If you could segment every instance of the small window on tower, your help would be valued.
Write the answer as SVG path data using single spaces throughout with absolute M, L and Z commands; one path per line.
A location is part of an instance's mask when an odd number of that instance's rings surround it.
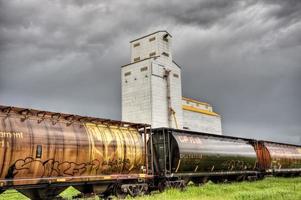
M 174 74 L 172 75 L 176 78 L 179 78 L 179 75 L 178 74 Z
M 151 57 L 156 55 L 156 52 L 153 52 L 148 55 Z
M 134 57 L 134 62 L 140 61 L 140 57 L 136 57 L 135 59 Z
M 169 57 L 169 54 L 165 52 L 164 52 L 161 54 L 167 57 Z
M 134 43 L 134 45 L 132 46 L 136 47 L 140 46 L 140 43 Z
M 157 38 L 153 37 L 149 39 L 149 42 L 151 42 L 155 40 Z
M 148 67 L 146 66 L 147 67 L 143 67 L 139 70 L 142 71 L 140 72 L 147 71 Z
M 123 75 L 126 76 L 132 75 L 131 74 L 131 72 L 127 72 Z

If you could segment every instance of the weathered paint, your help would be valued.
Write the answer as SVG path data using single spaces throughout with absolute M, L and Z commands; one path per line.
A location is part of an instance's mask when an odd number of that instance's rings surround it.
M 263 171 L 270 168 L 271 159 L 270 154 L 268 150 L 265 145 L 261 142 L 256 142 L 258 141 L 254 142 L 253 141 L 253 146 L 256 152 L 258 161 L 257 166 L 260 171 Z
M 172 135 L 174 137 L 176 144 L 173 144 L 178 147 L 179 151 L 174 153 L 173 158 L 173 166 L 177 166 L 179 172 L 191 172 L 214 171 L 240 171 L 255 170 L 257 160 L 255 151 L 251 145 L 243 141 L 236 141 L 227 139 L 219 138 L 221 139 L 215 138 L 205 137 L 201 135 L 183 133 L 177 132 L 173 132 Z M 181 159 L 181 163 L 178 167 L 177 165 Z
M 228 138 L 223 136 L 216 136 L 212 135 L 186 131 L 171 129 L 154 129 L 153 139 L 155 158 L 155 164 L 160 172 L 164 172 L 165 167 L 167 172 L 175 175 L 180 174 L 190 174 L 191 176 L 200 174 L 231 173 L 254 172 L 256 171 L 256 166 L 257 160 L 256 153 L 253 147 L 246 141 Z
M 300 147 L 292 145 L 279 144 L 270 142 L 264 142 L 264 146 L 266 147 L 269 152 L 271 158 L 268 164 L 271 169 L 279 170 L 300 169 L 301 167 L 301 154 Z
M 99 119 L 98 123 L 96 118 L 91 118 L 89 123 L 82 117 L 76 115 L 76 120 L 66 120 L 70 116 L 61 114 L 32 110 L 25 115 L 19 113 L 23 110 L 12 108 L 8 113 L 5 107 L 0 106 L 0 181 L 3 186 L 14 185 L 21 185 L 52 182 L 58 182 L 90 180 L 112 179 L 112 174 L 123 174 L 127 175 L 131 174 L 138 178 L 141 171 L 141 166 L 145 165 L 144 145 L 143 140 L 137 128 L 142 126 L 128 123 L 126 128 L 121 122 L 104 120 Z

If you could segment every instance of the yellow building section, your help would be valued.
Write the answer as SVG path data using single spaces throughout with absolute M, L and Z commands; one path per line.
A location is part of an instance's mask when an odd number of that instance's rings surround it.
M 193 99 L 185 97 L 182 97 L 182 101 L 183 100 L 196 103 L 199 104 L 210 106 L 211 106 L 211 105 L 205 102 L 203 102 Z
M 192 107 L 193 106 L 182 105 L 182 109 L 185 110 L 186 110 L 190 111 L 204 114 L 213 116 L 217 116 L 220 117 L 220 115 L 214 112 L 198 108 Z

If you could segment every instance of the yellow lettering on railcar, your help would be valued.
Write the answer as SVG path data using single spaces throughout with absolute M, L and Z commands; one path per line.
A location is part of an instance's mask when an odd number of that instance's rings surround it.
M 6 148 L 4 147 L 9 148 L 10 146 L 10 142 L 8 141 L 6 141 L 2 139 L 1 141 L 0 139 L 0 145 L 2 148 Z

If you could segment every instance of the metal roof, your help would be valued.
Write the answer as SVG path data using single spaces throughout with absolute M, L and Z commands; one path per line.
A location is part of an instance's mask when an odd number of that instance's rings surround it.
M 204 105 L 211 106 L 209 103 L 204 102 L 194 99 L 186 97 L 182 97 L 182 100 L 188 101 L 200 104 Z
M 129 42 L 132 43 L 133 42 L 141 39 L 149 36 L 160 32 L 164 32 L 168 34 L 171 38 L 173 36 L 165 30 L 160 30 L 155 32 L 154 32 L 144 36 L 138 38 L 131 41 Z
M 193 134 L 206 136 L 211 137 L 220 138 L 231 139 L 238 140 L 242 140 L 250 142 L 263 142 L 275 144 L 282 145 L 290 146 L 301 147 L 301 145 L 293 144 L 284 143 L 271 141 L 265 140 L 259 140 L 250 138 L 246 138 L 231 136 L 223 135 L 219 135 L 208 133 L 194 131 L 181 129 L 166 128 L 162 127 L 160 128 L 153 128 L 152 131 L 161 130 L 168 130 L 177 132 L 181 132 L 189 134 Z
M 71 124 L 75 122 L 82 123 L 91 123 L 98 124 L 113 125 L 127 127 L 137 128 L 150 127 L 150 125 L 146 124 L 134 123 L 115 120 L 100 118 L 84 116 L 70 114 L 55 112 L 44 111 L 32 109 L 9 106 L 0 105 L 0 115 L 8 115 L 13 114 L 18 115 L 24 120 L 28 119 L 29 118 L 35 118 L 39 120 L 49 119 L 54 120 L 58 122 L 64 122 L 68 124 Z

